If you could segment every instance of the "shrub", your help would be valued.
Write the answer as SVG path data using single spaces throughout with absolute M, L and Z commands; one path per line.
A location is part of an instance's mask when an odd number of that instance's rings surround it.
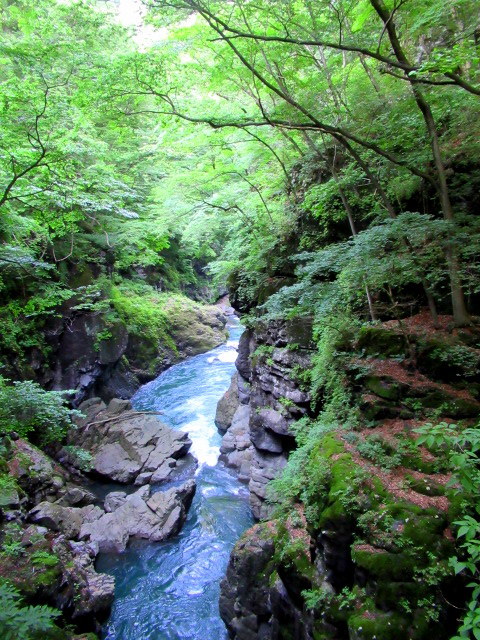
M 457 425 L 442 423 L 435 425 L 427 424 L 416 430 L 420 434 L 416 444 L 426 446 L 436 452 L 445 452 L 449 459 L 451 469 L 454 473 L 453 486 L 456 492 L 463 493 L 471 499 L 463 502 L 464 508 L 460 518 L 453 523 L 457 528 L 457 538 L 459 542 L 461 558 L 454 556 L 449 561 L 456 574 L 462 573 L 471 578 L 468 586 L 472 589 L 471 599 L 458 634 L 451 640 L 460 640 L 464 638 L 480 638 L 479 626 L 480 620 L 480 607 L 479 603 L 480 591 L 480 474 L 479 467 L 480 445 L 480 425 L 461 430 Z
M 0 636 L 5 640 L 35 640 L 48 637 L 45 633 L 55 630 L 54 620 L 60 616 L 60 612 L 46 606 L 22 606 L 22 599 L 18 591 L 11 585 L 5 583 L 0 585 Z
M 62 440 L 72 425 L 72 418 L 82 414 L 67 407 L 67 398 L 71 391 L 45 391 L 37 383 L 30 381 L 16 382 L 9 386 L 8 380 L 0 377 L 0 430 L 9 433 L 16 430 L 22 438 L 27 436 L 43 445 Z

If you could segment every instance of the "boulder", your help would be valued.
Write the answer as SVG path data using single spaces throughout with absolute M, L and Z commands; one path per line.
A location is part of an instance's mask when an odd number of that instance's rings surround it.
M 44 501 L 40 503 L 27 514 L 28 519 L 35 524 L 46 527 L 51 530 L 60 532 L 68 538 L 78 538 L 82 525 L 86 522 L 90 522 L 99 518 L 104 513 L 100 508 L 92 505 L 80 508 L 72 507 L 66 507 L 56 503 L 52 503 Z
M 113 398 L 109 403 L 107 409 L 107 413 L 111 415 L 117 415 L 125 411 L 128 411 L 132 409 L 131 401 L 118 398 Z
M 98 549 L 95 545 L 83 542 L 73 542 L 62 535 L 54 539 L 52 546 L 52 550 L 60 562 L 62 573 L 62 587 L 55 595 L 55 604 L 58 608 L 70 611 L 73 619 L 77 621 L 81 620 L 82 626 L 100 632 L 100 623 L 109 611 L 114 599 L 114 579 L 111 575 L 95 572 L 94 564 Z
M 215 423 L 219 431 L 222 433 L 226 432 L 232 423 L 232 419 L 239 405 L 238 379 L 239 375 L 238 373 L 233 375 L 229 389 L 225 393 L 217 404 L 215 419 Z
M 35 504 L 45 499 L 56 500 L 63 492 L 67 477 L 66 472 L 54 464 L 53 460 L 35 446 L 20 438 L 11 443 L 10 458 L 8 462 L 9 473 L 15 478 L 20 486 L 27 493 L 29 504 Z M 16 497 L 12 495 L 12 499 Z
M 84 413 L 85 417 L 77 421 L 77 428 L 70 436 L 70 443 L 89 451 L 92 456 L 93 470 L 101 476 L 117 482 L 143 484 L 149 483 L 155 471 L 164 474 L 165 464 L 168 460 L 181 458 L 190 450 L 191 442 L 185 432 L 173 430 L 159 420 L 156 416 L 132 411 L 129 401 L 112 399 L 107 407 L 98 398 L 97 402 L 88 401 L 80 406 L 80 410 Z
M 230 637 L 239 640 L 245 640 L 249 638 L 273 638 L 270 634 L 264 636 L 259 634 L 262 621 L 267 621 L 271 618 L 270 592 L 269 581 L 271 570 L 269 568 L 274 551 L 274 529 L 268 525 L 257 525 L 245 533 L 236 544 L 232 552 L 225 577 L 221 582 L 219 606 L 221 616 L 227 627 Z
M 81 528 L 80 537 L 88 540 L 98 546 L 99 550 L 103 552 L 113 551 L 120 552 L 126 548 L 130 537 L 135 537 L 147 539 L 151 541 L 160 541 L 178 533 L 185 519 L 195 492 L 195 483 L 192 479 L 181 485 L 173 487 L 165 491 L 160 491 L 150 496 L 149 486 L 144 486 L 130 496 L 120 492 L 111 493 L 107 497 L 105 503 L 106 512 L 98 519 L 86 522 Z
M 239 479 L 244 482 L 248 482 L 250 478 L 250 465 L 253 452 L 253 449 L 249 433 L 250 409 L 249 405 L 240 405 L 237 409 L 233 417 L 231 426 L 223 437 L 220 452 L 220 461 L 224 462 L 226 466 L 235 469 L 239 474 Z
M 73 485 L 74 486 L 68 486 L 65 491 L 61 497 L 57 502 L 64 506 L 85 506 L 95 502 L 96 498 L 94 494 L 86 489 L 82 487 Z

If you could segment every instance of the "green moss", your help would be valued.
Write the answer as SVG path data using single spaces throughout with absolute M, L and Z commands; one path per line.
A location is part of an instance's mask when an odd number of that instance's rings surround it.
M 405 640 L 409 639 L 409 622 L 403 617 L 394 613 L 386 613 L 378 611 L 364 611 L 350 616 L 348 620 L 348 626 L 351 638 L 356 638 L 364 640 Z
M 430 496 L 441 496 L 445 495 L 446 491 L 444 486 L 436 482 L 430 478 L 425 478 L 417 479 L 411 475 L 407 474 L 405 478 L 409 488 L 415 491 L 415 492 Z
M 418 582 L 393 582 L 389 580 L 385 581 L 378 581 L 376 586 L 375 601 L 376 606 L 383 610 L 395 610 L 401 601 L 405 601 L 409 602 L 416 601 L 420 598 L 428 594 L 430 587 L 426 585 L 419 584 Z
M 168 345 L 171 349 L 175 350 L 176 346 L 168 332 L 167 316 L 163 308 L 170 297 L 166 294 L 160 294 L 147 285 L 134 285 L 130 283 L 119 286 L 112 286 L 110 293 L 112 303 L 116 311 L 131 333 L 145 339 L 151 344 L 161 341 Z
M 377 578 L 383 580 L 403 581 L 412 579 L 417 564 L 414 558 L 408 553 L 392 553 L 385 551 L 375 551 L 359 550 L 354 548 L 352 551 L 352 558 L 357 565 L 367 570 Z
M 434 550 L 440 538 L 447 523 L 446 518 L 442 515 L 438 514 L 434 516 L 426 516 L 414 518 L 410 518 L 405 524 L 403 534 L 404 538 L 409 539 L 416 546 L 421 547 L 426 550 Z
M 403 335 L 377 327 L 365 326 L 360 329 L 356 344 L 357 349 L 368 355 L 378 355 L 383 358 L 401 355 L 405 354 L 408 348 L 408 344 L 406 339 Z
M 364 386 L 370 391 L 376 395 L 384 399 L 393 401 L 398 400 L 401 394 L 399 385 L 391 382 L 388 382 L 378 376 L 370 375 L 364 381 Z

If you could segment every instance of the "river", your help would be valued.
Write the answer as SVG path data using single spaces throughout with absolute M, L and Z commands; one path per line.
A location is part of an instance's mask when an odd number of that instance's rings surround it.
M 231 548 L 244 530 L 253 523 L 248 503 L 248 490 L 217 461 L 221 439 L 214 424 L 216 404 L 228 387 L 233 374 L 237 348 L 242 329 L 236 317 L 231 317 L 229 324 L 229 338 L 227 343 L 207 353 L 196 356 L 172 367 L 139 390 L 132 400 L 135 409 L 163 411 L 161 419 L 174 428 L 187 431 L 193 443 L 191 451 L 200 463 L 196 474 L 197 490 L 186 522 L 179 535 L 163 543 L 134 542 L 123 554 L 101 554 L 96 569 L 115 575 L 116 581 L 115 602 L 103 636 L 105 640 L 222 640 L 228 636 L 218 611 L 219 584 L 225 572 Z

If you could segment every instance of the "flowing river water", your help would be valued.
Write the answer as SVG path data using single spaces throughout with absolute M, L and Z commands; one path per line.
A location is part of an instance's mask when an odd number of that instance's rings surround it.
M 163 543 L 134 542 L 123 554 L 101 554 L 97 569 L 114 575 L 116 580 L 115 600 L 110 619 L 105 626 L 103 640 L 222 640 L 228 636 L 218 611 L 219 584 L 225 572 L 231 548 L 242 533 L 253 522 L 248 503 L 248 490 L 217 461 L 221 439 L 213 422 L 217 403 L 230 384 L 239 339 L 242 329 L 237 319 L 232 317 L 229 323 L 229 339 L 227 343 L 207 353 L 193 357 L 169 369 L 137 392 L 132 401 L 135 409 L 163 411 L 161 419 L 174 428 L 187 431 L 193 443 L 190 452 L 198 459 L 199 467 L 196 475 L 197 489 L 187 520 L 179 535 Z

